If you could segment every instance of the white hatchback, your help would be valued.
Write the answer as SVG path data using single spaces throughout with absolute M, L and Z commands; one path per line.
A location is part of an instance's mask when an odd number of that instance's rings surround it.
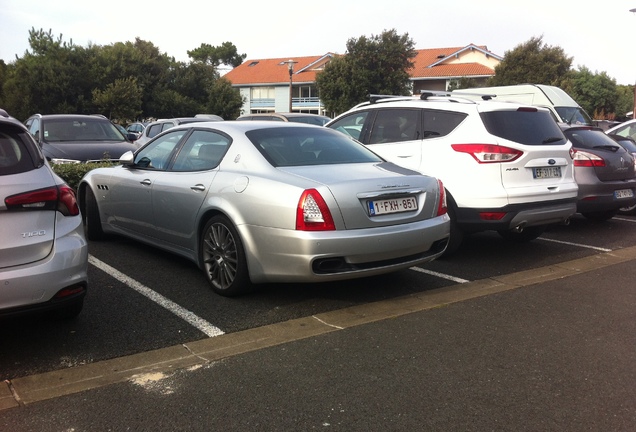
M 494 230 L 505 238 L 518 241 L 529 241 L 535 239 L 551 224 L 566 222 L 576 211 L 578 186 L 574 178 L 571 145 L 547 109 L 510 103 L 490 101 L 473 101 L 457 96 L 441 96 L 431 93 L 426 93 L 419 97 L 372 96 L 370 101 L 360 104 L 328 123 L 327 127 L 349 134 L 386 159 L 398 164 L 441 179 L 447 191 L 451 221 L 451 238 L 446 254 L 457 251 L 466 233 Z

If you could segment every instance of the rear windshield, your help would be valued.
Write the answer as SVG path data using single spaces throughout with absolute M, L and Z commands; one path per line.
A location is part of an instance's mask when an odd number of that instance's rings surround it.
M 31 154 L 28 150 L 35 151 L 28 146 L 33 145 L 27 132 L 15 127 L 2 127 L 0 130 L 0 176 L 15 174 L 30 171 L 40 166 L 44 160 L 37 160 L 37 155 Z
M 573 146 L 578 148 L 591 150 L 592 149 L 606 149 L 615 151 L 621 148 L 617 141 L 613 139 L 600 130 L 588 129 L 570 129 L 565 131 L 565 135 L 572 141 Z
M 248 131 L 246 135 L 271 164 L 276 167 L 356 163 L 369 163 L 382 162 L 381 158 L 359 143 L 343 134 L 329 129 L 318 127 L 276 127 L 259 129 Z
M 567 140 L 556 123 L 547 110 L 540 110 L 523 108 L 516 110 L 502 110 L 485 112 L 480 114 L 484 124 L 489 133 L 498 137 L 526 145 L 553 145 L 566 144 Z

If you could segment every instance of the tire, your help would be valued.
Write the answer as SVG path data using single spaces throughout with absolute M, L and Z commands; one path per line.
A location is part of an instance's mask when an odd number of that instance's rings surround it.
M 511 241 L 519 243 L 523 243 L 531 241 L 537 238 L 546 230 L 547 226 L 541 225 L 543 226 L 534 226 L 525 228 L 521 231 L 513 230 L 502 230 L 498 231 L 498 234 L 505 239 Z
M 622 207 L 618 209 L 618 214 L 625 215 L 636 215 L 636 204 L 631 206 Z
M 249 277 L 243 244 L 233 224 L 224 216 L 218 215 L 211 218 L 206 224 L 201 235 L 199 251 L 200 258 L 206 278 L 215 292 L 226 297 L 236 296 L 248 292 L 252 287 Z
M 590 212 L 582 213 L 583 216 L 588 219 L 593 221 L 600 222 L 606 221 L 614 217 L 619 211 L 618 209 L 614 210 L 611 210 L 599 212 Z
M 84 225 L 87 238 L 92 241 L 96 241 L 104 239 L 105 235 L 101 225 L 101 220 L 97 203 L 94 193 L 90 187 L 86 187 L 84 197 L 85 207 L 83 217 Z
M 463 242 L 465 234 L 463 230 L 458 226 L 457 221 L 456 212 L 449 199 L 448 206 L 448 212 L 450 219 L 450 234 L 448 244 L 446 249 L 440 258 L 446 258 L 450 257 L 455 254 L 460 247 Z

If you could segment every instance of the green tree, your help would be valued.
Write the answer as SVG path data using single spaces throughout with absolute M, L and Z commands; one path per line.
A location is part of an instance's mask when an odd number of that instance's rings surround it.
M 357 39 L 349 39 L 346 45 L 346 55 L 333 58 L 316 78 L 316 85 L 327 110 L 337 113 L 342 112 L 367 99 L 369 94 L 409 95 L 411 88 L 409 71 L 413 66 L 413 59 L 417 54 L 414 48 L 414 42 L 409 38 L 408 34 L 400 35 L 394 30 L 385 30 L 382 34 L 369 37 L 363 36 Z
M 495 75 L 488 80 L 487 86 L 495 86 L 512 85 L 528 83 L 561 86 L 563 80 L 567 79 L 572 63 L 572 57 L 568 57 L 560 47 L 547 46 L 543 41 L 543 36 L 532 38 L 528 41 L 519 45 L 512 50 L 505 52 L 503 60 L 495 67 Z
M 617 85 L 617 96 L 616 109 L 615 111 L 616 115 L 615 119 L 622 121 L 626 120 L 626 113 L 633 111 L 634 107 L 634 85 Z
M 571 71 L 570 75 L 567 80 L 563 80 L 561 88 L 565 91 L 585 110 L 595 119 L 605 119 L 609 117 L 613 117 L 616 110 L 616 103 L 618 99 L 618 94 L 615 79 L 610 78 L 606 72 L 596 73 L 591 72 L 587 67 L 582 66 L 576 71 Z
M 18 118 L 24 119 L 35 112 L 46 113 L 91 112 L 92 108 L 91 103 L 91 86 L 86 86 L 88 74 L 86 70 L 88 51 L 82 47 L 76 46 L 71 42 L 64 42 L 61 35 L 57 39 L 53 37 L 51 31 L 47 32 L 40 30 L 30 29 L 29 34 L 29 43 L 31 50 L 9 67 L 3 90 L 4 101 L 6 109 Z
M 110 119 L 116 119 L 125 122 L 136 118 L 142 112 L 141 108 L 142 92 L 137 83 L 136 78 L 130 77 L 123 79 L 116 79 L 114 83 L 107 85 L 105 90 L 101 90 L 97 89 L 93 90 L 93 101 L 100 111 Z
M 243 62 L 246 57 L 246 54 L 238 54 L 238 51 L 235 45 L 230 42 L 224 42 L 219 46 L 212 46 L 206 43 L 202 43 L 199 47 L 186 52 L 193 61 L 213 66 L 216 70 L 221 65 L 228 65 L 233 67 L 237 67 Z
M 219 78 L 214 83 L 210 89 L 208 102 L 206 106 L 206 113 L 215 114 L 220 116 L 227 120 L 234 120 L 239 116 L 244 101 L 238 89 L 232 88 L 231 84 L 227 79 Z

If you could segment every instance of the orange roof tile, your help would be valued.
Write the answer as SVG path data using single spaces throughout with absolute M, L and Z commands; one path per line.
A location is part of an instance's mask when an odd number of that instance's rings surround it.
M 465 63 L 445 64 L 445 61 L 459 55 L 468 50 L 480 50 L 486 55 L 501 59 L 501 57 L 489 52 L 487 47 L 470 44 L 464 47 L 457 47 L 426 49 L 417 50 L 417 54 L 413 61 L 415 67 L 409 72 L 413 79 L 423 78 L 494 75 L 494 69 L 479 63 Z M 255 59 L 247 60 L 223 76 L 232 82 L 236 86 L 289 83 L 289 75 L 287 63 L 290 58 L 286 58 L 262 59 Z M 294 83 L 311 83 L 315 82 L 316 75 L 322 68 L 335 54 L 330 53 L 318 56 L 294 57 L 294 72 L 293 79 Z
M 231 81 L 234 85 L 257 84 L 284 83 L 289 82 L 289 75 L 288 64 L 289 58 L 264 59 L 259 59 L 247 60 L 237 67 L 228 72 L 224 77 Z M 292 60 L 296 62 L 293 68 L 294 71 L 293 78 L 294 83 L 305 82 L 315 82 L 316 74 L 326 62 L 330 59 L 332 55 L 328 54 L 318 56 L 296 57 Z

